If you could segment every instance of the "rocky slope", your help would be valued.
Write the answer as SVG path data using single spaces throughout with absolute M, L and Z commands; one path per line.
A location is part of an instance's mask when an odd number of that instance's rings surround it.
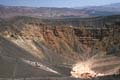
M 91 59 L 93 59 L 90 57 L 93 57 L 98 58 L 102 56 L 102 57 L 99 62 L 99 60 L 94 62 L 93 64 L 97 63 L 101 62 L 100 61 L 104 63 L 104 56 L 108 55 L 117 56 L 115 55 L 120 56 L 120 50 L 119 48 L 120 44 L 119 39 L 120 41 L 119 34 L 120 30 L 119 26 L 120 26 L 119 22 L 120 20 L 119 16 L 99 17 L 94 18 L 78 19 L 49 19 L 39 19 L 30 17 L 26 17 L 22 16 L 23 17 L 17 17 L 11 18 L 7 20 L 0 20 L 0 36 L 1 34 L 0 41 L 0 57 L 1 61 L 0 63 L 4 66 L 0 66 L 1 76 L 2 77 L 43 77 L 48 76 L 46 77 L 63 76 L 70 76 L 70 71 L 72 67 L 72 65 L 77 63 L 77 62 L 86 60 Z M 102 70 L 97 69 L 94 65 L 93 69 L 99 72 L 103 70 L 104 65 L 108 68 L 109 67 L 103 64 L 103 66 L 101 66 L 100 66 Z M 118 65 L 119 67 L 119 62 L 120 60 L 116 60 L 118 61 Z M 114 59 L 113 60 L 113 61 L 117 59 L 120 59 L 118 58 Z M 105 61 L 109 60 L 105 58 Z M 112 63 L 108 63 L 109 66 Z M 12 71 L 9 71 L 9 67 L 10 69 Z M 104 23 L 101 22 L 103 21 Z

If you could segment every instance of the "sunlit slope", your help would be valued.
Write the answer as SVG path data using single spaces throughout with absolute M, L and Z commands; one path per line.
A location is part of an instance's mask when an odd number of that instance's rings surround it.
M 97 58 L 98 59 L 92 59 L 94 60 L 90 62 L 92 62 L 92 69 L 96 71 L 98 73 L 102 73 L 106 75 L 108 75 L 112 74 L 110 75 L 114 74 L 118 74 L 119 73 L 120 63 L 120 57 L 112 55 L 108 55 L 110 56 L 105 56 Z

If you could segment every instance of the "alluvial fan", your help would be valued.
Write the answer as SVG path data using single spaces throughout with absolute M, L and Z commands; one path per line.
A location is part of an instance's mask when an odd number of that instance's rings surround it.
M 120 74 L 120 58 L 112 55 L 108 55 L 110 56 L 102 56 L 92 57 L 85 61 L 81 62 L 78 63 L 73 66 L 71 73 L 72 76 L 78 78 L 90 78 L 102 76 L 115 75 L 116 75 Z

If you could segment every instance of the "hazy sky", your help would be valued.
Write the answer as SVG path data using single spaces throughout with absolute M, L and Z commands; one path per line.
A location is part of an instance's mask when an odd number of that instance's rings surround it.
M 93 5 L 95 6 L 98 5 L 103 5 L 107 4 L 116 3 L 120 2 L 120 0 L 0 0 L 0 4 L 2 5 L 17 6 L 24 6 L 39 7 L 81 7 Z

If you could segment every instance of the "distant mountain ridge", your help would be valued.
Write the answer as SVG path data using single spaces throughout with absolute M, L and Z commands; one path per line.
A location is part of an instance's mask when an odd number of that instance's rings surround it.
M 1 18 L 5 18 L 17 16 L 28 16 L 42 18 L 52 18 L 50 17 L 54 18 L 67 17 L 90 17 L 101 16 L 116 15 L 120 14 L 120 3 L 115 3 L 113 4 L 101 6 L 93 6 L 81 8 L 78 7 L 74 8 L 63 8 L 47 7 L 32 7 L 16 6 L 6 6 L 0 5 L 0 16 Z
M 108 5 L 109 6 L 116 7 L 120 7 L 120 3 L 116 3 Z

